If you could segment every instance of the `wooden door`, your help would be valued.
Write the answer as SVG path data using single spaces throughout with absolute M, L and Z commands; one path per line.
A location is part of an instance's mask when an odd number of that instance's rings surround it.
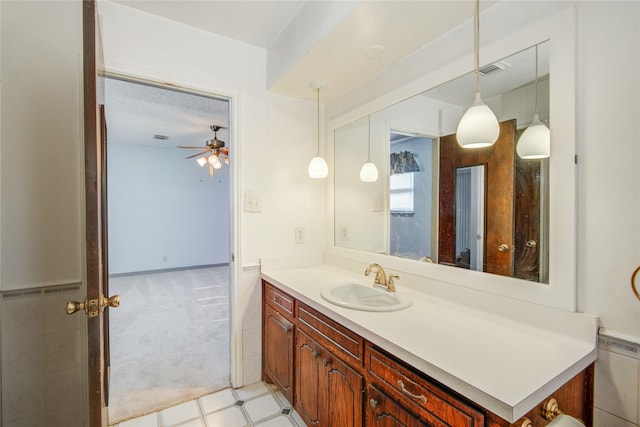
M 288 400 L 293 403 L 293 379 L 294 359 L 293 324 L 286 319 L 268 304 L 264 304 L 264 350 L 265 354 L 264 361 L 265 364 L 264 371 L 271 381 L 273 381 L 280 389 Z
M 416 417 L 389 398 L 370 384 L 367 389 L 367 400 L 365 412 L 366 427 L 428 427 L 428 425 L 422 422 Z
M 330 355 L 327 351 L 323 349 L 322 361 L 325 371 L 322 377 L 322 382 L 321 389 L 323 393 L 321 402 L 322 406 L 321 414 L 323 414 L 322 421 L 323 426 L 359 427 L 362 426 L 362 402 L 363 380 L 362 376 L 341 361 Z
M 83 10 L 83 55 L 84 133 L 85 215 L 86 306 L 91 300 L 98 307 L 96 315 L 87 317 L 87 336 L 89 420 L 90 427 L 103 427 L 108 425 L 108 417 L 106 408 L 108 401 L 108 368 L 106 364 L 108 360 L 108 342 L 105 338 L 108 327 L 108 318 L 103 310 L 104 296 L 108 295 L 106 287 L 108 274 L 106 256 L 107 243 L 106 224 L 104 216 L 106 212 L 106 171 L 102 163 L 105 159 L 104 152 L 106 145 L 106 126 L 104 122 L 104 111 L 98 107 L 97 57 L 101 52 L 96 22 L 96 4 L 94 0 L 84 0 L 82 4 Z
M 440 137 L 440 160 L 438 262 L 442 264 L 455 265 L 457 256 L 455 244 L 456 180 L 456 172 L 457 168 L 485 165 L 485 197 L 484 254 L 483 271 L 506 276 L 513 276 L 514 216 L 515 119 L 500 123 L 500 134 L 495 144 L 487 148 L 467 149 L 461 148 L 457 142 L 455 134 Z M 506 245 L 506 250 L 501 250 L 501 245 Z
M 321 426 L 321 414 L 320 399 L 322 395 L 320 377 L 322 373 L 322 366 L 319 359 L 322 350 L 321 346 L 298 328 L 296 331 L 296 377 L 295 408 L 304 421 L 307 426 Z

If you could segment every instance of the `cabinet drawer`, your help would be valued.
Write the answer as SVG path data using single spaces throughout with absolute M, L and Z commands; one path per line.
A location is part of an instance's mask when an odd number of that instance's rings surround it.
M 484 426 L 484 413 L 444 390 L 440 386 L 424 377 L 416 374 L 404 364 L 400 363 L 369 345 L 366 349 L 367 353 L 367 362 L 366 367 L 369 380 L 378 386 L 403 406 L 420 417 L 430 425 L 441 427 L 451 426 L 460 427 L 479 427 Z
M 293 298 L 292 297 L 276 288 L 267 282 L 263 280 L 264 288 L 264 301 L 273 307 L 291 320 L 293 316 L 294 308 Z
M 298 325 L 313 336 L 318 342 L 329 349 L 332 353 L 336 354 L 347 363 L 357 368 L 362 368 L 363 364 L 364 340 L 360 336 L 302 303 L 298 303 L 297 310 Z

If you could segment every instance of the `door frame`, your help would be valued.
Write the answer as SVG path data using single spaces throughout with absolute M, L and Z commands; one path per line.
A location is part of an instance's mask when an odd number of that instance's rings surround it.
M 99 299 L 103 293 L 102 267 L 104 260 L 101 235 L 102 225 L 100 198 L 100 183 L 102 164 L 100 149 L 100 129 L 98 117 L 98 97 L 97 76 L 117 77 L 161 87 L 167 87 L 197 94 L 229 99 L 229 136 L 234 145 L 230 174 L 230 334 L 230 382 L 233 387 L 243 386 L 242 357 L 242 314 L 239 310 L 240 304 L 239 284 L 242 273 L 241 255 L 239 251 L 241 239 L 241 211 L 239 203 L 241 143 L 238 113 L 242 110 L 239 105 L 240 93 L 235 90 L 193 87 L 180 82 L 170 82 L 144 71 L 126 69 L 106 64 L 101 51 L 101 37 L 97 15 L 97 8 L 95 0 L 84 0 L 82 4 L 83 28 L 83 122 L 85 222 L 85 278 L 87 299 Z M 104 363 L 103 354 L 104 344 L 103 313 L 96 317 L 87 319 L 87 351 L 88 419 L 90 427 L 107 426 L 108 414 L 105 404 Z

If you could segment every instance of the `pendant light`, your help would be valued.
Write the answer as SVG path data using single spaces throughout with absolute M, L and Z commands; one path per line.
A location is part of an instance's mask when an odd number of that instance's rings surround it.
M 476 87 L 475 102 L 464 114 L 458 125 L 456 135 L 459 145 L 464 148 L 477 148 L 486 147 L 494 144 L 499 135 L 499 125 L 496 117 L 492 110 L 483 102 L 480 95 L 479 48 L 479 0 L 476 0 L 475 19 L 475 57 Z
M 324 158 L 320 156 L 320 106 L 319 97 L 320 89 L 326 87 L 325 83 L 321 81 L 314 81 L 310 83 L 310 87 L 316 90 L 317 98 L 317 151 L 315 156 L 311 160 L 308 167 L 308 173 L 311 178 L 320 179 L 326 178 L 328 174 L 328 166 Z
M 537 159 L 548 158 L 550 155 L 550 130 L 539 120 L 538 109 L 538 47 L 536 44 L 535 49 L 535 110 L 533 120 L 521 136 L 518 142 L 516 149 L 519 156 L 523 159 Z
M 371 160 L 371 151 L 370 118 L 370 114 L 368 117 L 368 154 L 367 161 L 362 167 L 360 171 L 360 177 L 361 181 L 366 182 L 373 182 L 377 181 L 378 177 L 378 171 L 376 166 Z

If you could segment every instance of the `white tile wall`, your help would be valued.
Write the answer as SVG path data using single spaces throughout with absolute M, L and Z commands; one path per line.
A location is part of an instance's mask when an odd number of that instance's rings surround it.
M 621 347 L 614 343 L 605 343 L 601 341 L 595 372 L 595 412 L 594 427 L 640 427 L 640 361 L 638 357 L 638 351 L 627 351 L 634 348 L 634 343 L 623 343 Z
M 243 383 L 250 384 L 260 381 L 261 377 L 261 359 L 262 335 L 261 330 L 262 326 L 261 322 L 262 314 L 262 298 L 260 272 L 258 266 L 249 266 L 243 268 L 243 273 L 240 288 L 240 305 L 239 309 L 242 314 L 242 333 L 243 337 L 242 350 Z
M 2 293 L 2 309 L 0 326 L 2 366 L 2 425 L 8 427 L 26 427 L 33 426 L 68 427 L 83 426 L 86 403 L 84 377 L 81 367 L 83 346 L 82 316 L 67 316 L 65 310 L 66 300 L 81 300 L 80 285 L 75 285 Z

